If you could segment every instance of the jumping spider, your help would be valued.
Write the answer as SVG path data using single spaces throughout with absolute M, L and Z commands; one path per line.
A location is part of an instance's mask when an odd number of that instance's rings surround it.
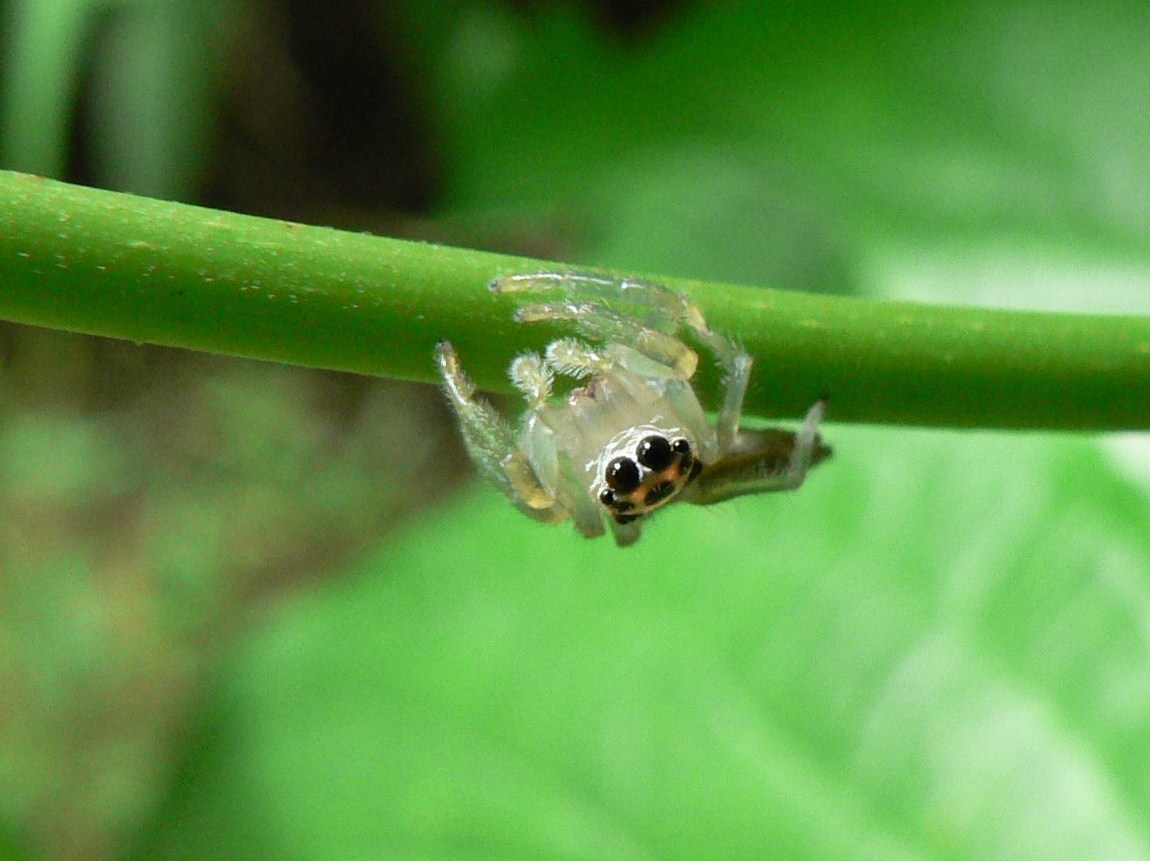
M 676 500 L 706 505 L 741 495 L 799 488 L 809 468 L 832 454 L 816 432 L 826 406 L 822 398 L 813 403 L 797 433 L 779 429 L 743 430 L 738 427 L 753 360 L 738 345 L 708 328 L 702 313 L 685 295 L 651 282 L 578 273 L 541 272 L 500 278 L 490 284 L 493 292 L 551 296 L 555 301 L 522 305 L 514 315 L 519 322 L 568 321 L 588 340 L 563 338 L 550 342 L 543 356 L 531 352 L 515 358 L 508 369 L 511 380 L 529 404 L 518 433 L 482 399 L 478 399 L 451 343 L 439 342 L 435 356 L 468 450 L 481 473 L 502 490 L 524 514 L 546 523 L 570 519 L 586 538 L 603 535 L 605 519 L 620 547 L 636 542 L 644 517 Z M 713 354 L 724 374 L 725 397 L 712 427 L 691 385 L 699 355 L 678 337 L 684 331 Z M 552 384 L 557 373 L 583 382 L 564 398 L 552 398 Z

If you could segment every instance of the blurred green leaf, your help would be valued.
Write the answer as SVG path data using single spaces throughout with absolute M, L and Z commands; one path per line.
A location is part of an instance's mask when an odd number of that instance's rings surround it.
M 219 66 L 219 52 L 230 5 L 228 0 L 154 0 L 112 5 L 95 37 L 90 128 L 94 158 L 101 183 L 109 188 L 168 199 L 189 199 L 199 184 L 212 131 L 212 103 Z
M 1011 3 L 956 7 L 914 3 L 861 6 L 740 3 L 692 4 L 647 42 L 623 46 L 605 39 L 569 5 L 526 19 L 498 19 L 503 72 L 495 80 L 483 64 L 455 64 L 440 107 L 452 185 L 447 202 L 451 207 L 575 216 L 581 259 L 600 265 L 804 289 L 871 290 L 893 295 L 1034 306 L 1136 311 L 1150 308 L 1146 251 L 1150 241 L 1150 163 L 1144 81 L 1150 79 L 1150 9 L 1117 2 L 1091 5 Z M 471 15 L 492 29 L 493 17 L 478 3 Z M 468 16 L 456 26 L 461 40 L 470 32 Z
M 32 857 L 26 850 L 23 844 L 4 824 L 0 822 L 0 861 L 23 861 Z
M 14 417 L 10 425 L 0 428 L 0 484 L 6 493 L 19 499 L 64 505 L 68 499 L 104 497 L 123 491 L 125 483 L 125 466 L 121 452 L 102 434 L 102 430 L 96 423 L 79 420 L 74 416 L 26 413 Z
M 628 551 L 521 519 L 492 492 L 479 493 L 412 531 L 351 579 L 282 610 L 224 674 L 197 764 L 175 797 L 148 857 L 814 858 L 1133 858 L 1150 856 L 1150 647 L 1144 623 L 1150 610 L 1150 502 L 1123 482 L 1089 443 L 1046 438 L 832 429 L 837 455 L 796 495 L 746 500 L 714 509 L 674 508 L 651 522 L 641 543 Z
M 200 178 L 211 128 L 211 109 L 218 64 L 217 53 L 232 4 L 226 0 L 13 0 L 0 18 L 4 26 L 6 63 L 0 78 L 0 167 L 60 178 L 65 174 L 77 124 L 91 146 L 91 178 L 101 186 L 168 199 L 188 199 Z
M 0 77 L 0 167 L 52 176 L 62 176 L 66 164 L 69 128 L 85 45 L 85 38 L 96 9 L 104 0 L 12 0 L 0 8 L 6 58 Z

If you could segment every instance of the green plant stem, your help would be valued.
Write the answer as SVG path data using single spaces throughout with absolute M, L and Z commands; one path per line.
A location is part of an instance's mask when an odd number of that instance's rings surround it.
M 508 392 L 505 369 L 513 353 L 539 347 L 560 329 L 512 322 L 513 301 L 486 289 L 493 276 L 565 268 L 560 264 L 306 226 L 79 187 L 24 174 L 0 172 L 0 318 L 97 335 L 420 381 L 434 381 L 432 350 L 437 339 L 451 339 L 480 387 Z M 746 411 L 761 417 L 801 415 L 817 395 L 828 395 L 833 420 L 963 427 L 1100 430 L 1150 428 L 1150 318 L 1006 311 L 852 299 L 659 278 L 695 297 L 715 328 L 739 339 L 758 361 Z M 717 375 L 708 372 L 701 381 L 705 396 L 717 394 Z

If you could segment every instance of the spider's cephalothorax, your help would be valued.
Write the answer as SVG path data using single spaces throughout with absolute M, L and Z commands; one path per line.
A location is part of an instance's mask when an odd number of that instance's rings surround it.
M 465 443 L 481 472 L 530 517 L 549 522 L 571 518 L 579 531 L 590 538 L 603 534 L 608 525 L 621 546 L 638 539 L 643 517 L 676 500 L 706 505 L 743 494 L 796 489 L 810 467 L 831 455 L 816 433 L 826 402 L 817 399 L 797 432 L 775 429 L 749 432 L 738 427 L 752 363 L 750 357 L 731 341 L 709 329 L 699 309 L 683 295 L 651 282 L 610 279 L 591 274 L 546 272 L 500 278 L 490 286 L 497 293 L 557 294 L 557 301 L 521 305 L 515 316 L 521 322 L 548 320 L 570 321 L 587 340 L 565 338 L 550 342 L 542 356 L 532 353 L 516 357 L 509 370 L 513 384 L 525 395 L 529 408 L 517 433 L 484 401 L 477 398 L 450 342 L 440 342 L 436 355 L 449 399 L 459 419 Z M 698 354 L 678 337 L 683 331 L 713 353 L 725 375 L 726 393 L 712 426 L 691 385 L 698 365 Z M 564 398 L 552 398 L 552 382 L 557 373 L 582 381 Z

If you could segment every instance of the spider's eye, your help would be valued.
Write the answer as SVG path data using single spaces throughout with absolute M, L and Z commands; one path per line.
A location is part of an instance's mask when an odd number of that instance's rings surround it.
M 673 462 L 674 454 L 671 445 L 665 437 L 653 435 L 646 437 L 640 441 L 637 447 L 637 457 L 640 464 L 654 471 L 661 471 L 667 468 Z
M 688 441 L 680 438 L 675 440 L 672 444 L 673 451 L 681 455 L 685 455 L 690 453 L 690 445 Z
M 605 481 L 609 488 L 615 491 L 626 494 L 639 487 L 641 479 L 638 467 L 632 459 L 624 457 L 617 457 L 607 465 L 605 473 Z

